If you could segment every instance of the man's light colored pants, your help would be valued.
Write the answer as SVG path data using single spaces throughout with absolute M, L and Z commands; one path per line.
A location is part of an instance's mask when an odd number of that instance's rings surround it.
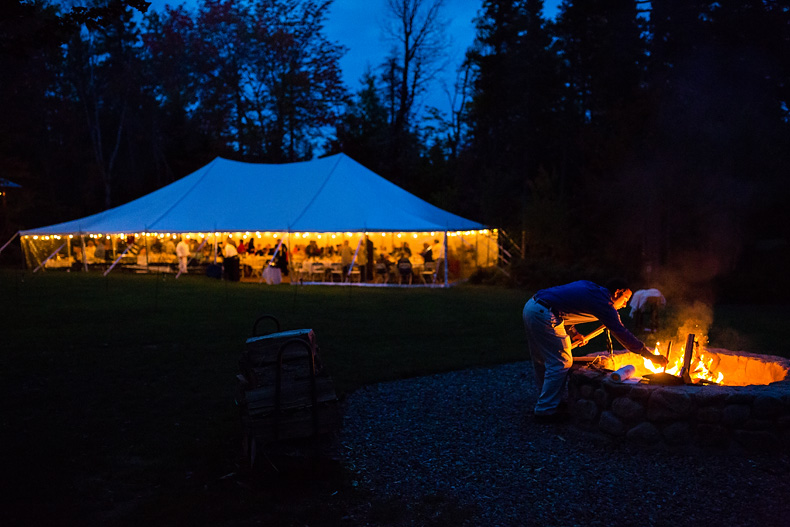
M 535 408 L 535 415 L 548 415 L 556 413 L 562 397 L 567 373 L 573 363 L 571 351 L 571 341 L 565 330 L 564 323 L 559 319 L 547 308 L 530 299 L 526 304 L 523 311 L 523 320 L 532 358 L 537 388 L 539 395 Z

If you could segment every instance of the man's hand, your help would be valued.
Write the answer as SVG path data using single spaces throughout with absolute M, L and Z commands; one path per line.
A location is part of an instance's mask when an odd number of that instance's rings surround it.
M 588 343 L 584 335 L 583 335 L 579 333 L 575 333 L 571 338 L 572 346 L 574 348 L 586 345 Z
M 660 367 L 666 366 L 668 362 L 668 361 L 665 356 L 650 353 L 646 358 L 648 358 L 654 364 Z

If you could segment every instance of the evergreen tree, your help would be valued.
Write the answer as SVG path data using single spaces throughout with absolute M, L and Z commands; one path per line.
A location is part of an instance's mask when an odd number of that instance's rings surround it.
M 522 230 L 528 219 L 530 184 L 543 170 L 554 171 L 559 163 L 559 145 L 557 141 L 558 111 L 561 106 L 563 93 L 560 83 L 558 58 L 553 48 L 548 23 L 542 18 L 543 0 L 491 0 L 484 2 L 482 13 L 477 22 L 478 40 L 468 56 L 475 69 L 475 90 L 469 113 L 471 140 L 470 151 L 475 164 L 476 177 L 469 182 L 482 199 L 481 215 L 500 225 Z
M 788 163 L 787 81 L 790 76 L 788 57 L 790 37 L 787 11 L 774 2 L 761 2 L 746 0 L 679 2 L 671 0 L 653 1 L 650 22 L 650 59 L 647 82 L 655 114 L 645 125 L 651 132 L 651 142 L 645 145 L 647 162 L 660 169 L 660 177 L 651 178 L 654 226 L 649 231 L 654 242 L 648 249 L 651 259 L 660 263 L 670 263 L 686 257 L 688 251 L 709 251 L 716 254 L 723 271 L 731 271 L 744 251 L 749 239 L 779 236 L 787 219 L 787 210 L 779 196 L 787 195 L 788 185 L 783 169 Z

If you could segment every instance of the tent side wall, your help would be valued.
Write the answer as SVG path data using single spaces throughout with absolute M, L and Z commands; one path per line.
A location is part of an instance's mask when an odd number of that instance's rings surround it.
M 241 246 L 241 265 L 253 275 L 260 275 L 263 266 L 268 265 L 274 250 L 282 241 L 291 271 L 297 271 L 299 266 L 307 257 L 306 248 L 312 242 L 320 248 L 325 261 L 338 259 L 341 246 L 345 239 L 354 250 L 358 247 L 360 238 L 366 236 L 372 243 L 375 259 L 382 255 L 393 261 L 408 250 L 416 269 L 423 265 L 421 254 L 425 243 L 430 246 L 438 240 L 443 244 L 445 233 L 440 231 L 406 232 L 244 232 L 230 233 L 162 233 L 108 234 L 103 233 L 60 235 L 22 235 L 21 242 L 28 269 L 59 270 L 106 270 L 114 264 L 114 269 L 139 272 L 177 272 L 176 244 L 182 236 L 190 247 L 190 273 L 205 273 L 206 267 L 222 257 L 222 249 L 229 238 L 235 246 Z M 478 269 L 496 265 L 498 260 L 497 230 L 483 230 L 447 232 L 448 269 L 450 280 L 466 279 Z M 365 254 L 360 260 L 367 261 L 369 256 Z

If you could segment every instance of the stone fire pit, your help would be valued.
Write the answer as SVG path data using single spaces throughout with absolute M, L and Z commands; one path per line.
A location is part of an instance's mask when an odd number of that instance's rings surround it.
M 790 449 L 790 359 L 772 356 L 710 348 L 705 351 L 706 356 L 713 355 L 715 368 L 725 374 L 725 385 L 689 385 L 671 386 L 629 382 L 616 382 L 611 379 L 611 372 L 629 364 L 636 366 L 636 377 L 650 372 L 643 366 L 643 358 L 626 351 L 615 351 L 611 356 L 605 352 L 588 355 L 585 360 L 595 357 L 595 361 L 574 364 L 569 374 L 569 408 L 575 425 L 604 435 L 610 438 L 645 445 L 684 447 L 703 447 L 761 449 Z

